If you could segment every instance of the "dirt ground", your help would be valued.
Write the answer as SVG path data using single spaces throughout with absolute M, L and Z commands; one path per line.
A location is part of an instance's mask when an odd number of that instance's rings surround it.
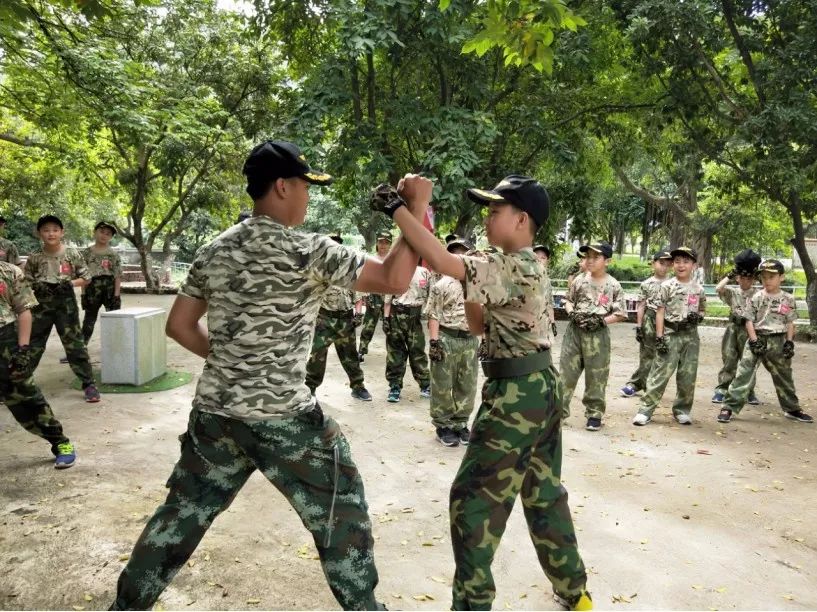
M 636 365 L 637 352 L 631 324 L 613 328 L 613 361 L 604 429 L 596 433 L 584 431 L 580 400 L 573 398 L 573 415 L 564 428 L 564 476 L 597 609 L 816 609 L 817 532 L 811 530 L 817 495 L 813 456 L 817 453 L 817 428 L 783 419 L 768 374 L 762 369 L 758 379 L 759 407 L 750 407 L 728 426 L 715 422 L 717 408 L 709 402 L 720 363 L 720 329 L 704 328 L 693 426 L 681 427 L 670 418 L 666 402 L 649 426 L 637 429 L 630 424 L 638 400 L 620 398 L 617 392 Z M 47 445 L 18 427 L 8 411 L 0 411 L 0 560 L 0 607 L 7 609 L 101 609 L 110 606 L 119 572 L 145 522 L 165 494 L 164 484 L 180 451 L 177 436 L 185 429 L 190 402 L 202 362 L 169 340 L 168 366 L 195 372 L 193 383 L 169 392 L 144 395 L 107 395 L 99 405 L 84 404 L 80 392 L 69 389 L 71 370 L 57 362 L 62 350 L 54 336 L 36 377 L 79 452 L 75 468 L 55 472 Z M 464 449 L 444 449 L 434 438 L 426 402 L 408 373 L 402 402 L 388 405 L 384 376 L 384 343 L 379 331 L 363 366 L 373 403 L 352 401 L 346 379 L 334 352 L 330 357 L 326 383 L 317 391 L 325 410 L 342 424 L 365 482 L 375 532 L 380 598 L 392 609 L 448 609 L 453 563 L 448 530 L 447 495 Z M 231 508 L 219 518 L 159 602 L 164 609 L 338 609 L 326 585 L 310 537 L 281 495 L 258 474 L 252 477 Z M 494 609 L 558 609 L 539 566 L 517 503 L 493 566 L 498 591 Z M 817 346 L 799 345 L 794 359 L 796 384 L 804 410 L 817 413 Z M 125 306 L 171 305 L 172 296 L 125 296 Z M 98 336 L 91 341 L 91 358 L 99 358 Z

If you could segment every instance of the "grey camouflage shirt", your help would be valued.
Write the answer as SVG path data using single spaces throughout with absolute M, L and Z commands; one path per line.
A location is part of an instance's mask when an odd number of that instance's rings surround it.
M 310 353 L 319 308 L 330 286 L 352 289 L 365 259 L 365 255 L 321 235 L 300 233 L 264 216 L 255 216 L 228 229 L 201 250 L 180 290 L 181 294 L 207 301 L 208 327 L 210 351 L 197 387 L 193 406 L 204 411 L 249 421 L 290 416 L 313 409 L 315 400 L 304 382 L 306 365 Z
M 15 244 L 6 238 L 0 238 L 0 261 L 10 263 L 19 266 L 20 264 L 20 260 L 18 250 Z
M 67 280 L 73 280 L 79 278 L 90 280 L 91 278 L 83 257 L 78 250 L 71 248 L 63 248 L 62 252 L 55 254 L 48 254 L 42 251 L 34 253 L 27 259 L 25 267 L 25 277 L 30 283 L 43 282 L 54 284 Z
M 731 314 L 739 317 L 748 318 L 746 313 L 753 296 L 761 289 L 754 286 L 745 291 L 738 286 L 725 286 L 717 292 L 722 301 L 730 307 Z
M 657 311 L 657 309 L 660 304 L 660 286 L 665 279 L 659 279 L 654 276 L 652 276 L 641 283 L 639 293 L 639 301 L 645 302 L 647 308 L 653 311 Z
M 112 248 L 108 247 L 100 252 L 95 251 L 92 245 L 82 250 L 82 254 L 86 262 L 91 277 L 103 276 L 120 277 L 122 273 L 121 257 Z
M 19 313 L 38 305 L 37 301 L 30 286 L 25 282 L 22 270 L 14 265 L 0 260 L 0 326 L 15 322 Z
M 663 282 L 660 289 L 660 306 L 665 306 L 664 320 L 671 322 L 680 322 L 685 320 L 690 312 L 704 313 L 706 306 L 706 298 L 703 286 L 693 280 L 683 284 L 674 277 Z M 672 330 L 665 330 L 665 333 L 671 333 Z
M 397 304 L 411 307 L 424 306 L 428 298 L 431 285 L 431 273 L 428 269 L 418 266 L 415 271 L 411 280 L 408 290 L 403 294 L 399 296 L 386 296 L 386 303 Z
M 575 311 L 605 316 L 612 315 L 617 315 L 622 319 L 626 319 L 626 312 L 623 301 L 623 294 L 620 283 L 614 278 L 608 274 L 601 283 L 594 282 L 588 272 L 576 277 L 571 284 L 566 295 L 566 301 L 572 303 Z
M 754 327 L 757 333 L 762 334 L 786 332 L 789 324 L 795 322 L 798 316 L 794 297 L 790 294 L 782 291 L 773 296 L 769 294 L 762 288 L 752 298 L 746 310 L 746 317 L 753 321 Z
M 332 311 L 350 311 L 354 306 L 356 295 L 354 291 L 340 287 L 332 286 L 327 290 L 322 303 L 322 308 Z
M 437 320 L 441 326 L 459 330 L 468 331 L 464 305 L 464 296 L 461 282 L 448 276 L 441 276 L 439 280 L 432 286 L 426 308 L 426 312 L 429 319 Z

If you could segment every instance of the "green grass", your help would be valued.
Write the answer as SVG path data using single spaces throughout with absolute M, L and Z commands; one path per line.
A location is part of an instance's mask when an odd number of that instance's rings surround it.
M 192 373 L 169 370 L 162 375 L 141 385 L 117 384 L 112 384 L 98 383 L 97 387 L 100 393 L 145 393 L 167 391 L 184 385 L 190 382 L 192 378 Z M 79 379 L 74 379 L 71 386 L 80 391 L 82 387 Z M 95 370 L 94 373 L 97 381 L 101 381 L 101 374 L 99 370 Z

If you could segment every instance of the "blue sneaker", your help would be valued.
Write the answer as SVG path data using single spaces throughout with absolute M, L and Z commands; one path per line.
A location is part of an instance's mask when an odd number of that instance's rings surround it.
M 620 390 L 623 396 L 626 397 L 631 397 L 635 395 L 636 394 L 636 390 L 632 385 L 628 383 L 623 387 Z
M 57 451 L 54 468 L 59 469 L 64 469 L 72 467 L 75 464 L 76 456 L 74 446 L 69 442 L 57 444 Z
M 394 386 L 392 386 L 389 391 L 387 398 L 387 402 L 394 403 L 399 402 L 400 400 L 401 388 Z
M 430 398 L 431 396 L 430 388 L 429 386 L 425 386 L 420 389 L 420 396 L 424 398 Z
M 718 404 L 723 403 L 725 397 L 723 393 L 717 392 L 716 391 L 712 398 L 712 403 L 714 403 Z
M 357 399 L 363 401 L 372 401 L 372 396 L 365 387 L 359 387 L 352 390 L 351 395 L 354 399 Z

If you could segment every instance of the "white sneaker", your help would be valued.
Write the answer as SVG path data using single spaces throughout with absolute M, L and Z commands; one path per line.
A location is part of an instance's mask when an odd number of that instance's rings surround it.
M 637 413 L 632 422 L 634 425 L 641 426 L 645 425 L 651 421 L 651 417 L 641 413 Z
M 675 420 L 682 425 L 691 425 L 692 421 L 689 415 L 684 413 L 679 413 L 674 415 Z

